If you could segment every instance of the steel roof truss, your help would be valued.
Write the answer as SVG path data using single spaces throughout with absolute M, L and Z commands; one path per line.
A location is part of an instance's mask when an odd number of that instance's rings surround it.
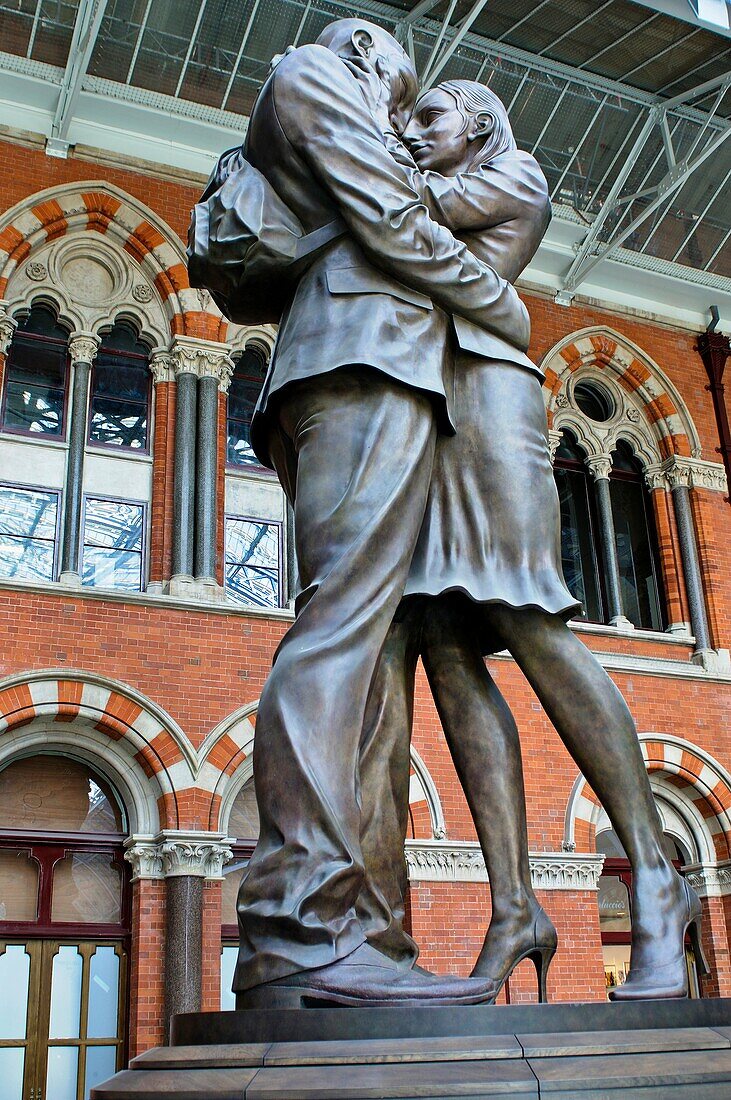
M 67 62 L 62 80 L 51 130 L 51 136 L 46 143 L 46 150 L 49 155 L 65 158 L 69 152 L 68 134 L 89 62 L 107 6 L 107 0 L 80 0 Z
M 594 267 L 609 256 L 665 202 L 669 202 L 696 169 L 720 148 L 731 133 L 731 123 L 725 122 L 719 128 L 716 113 L 731 84 L 731 71 L 650 109 L 640 132 L 613 184 L 600 210 L 587 233 L 567 274 L 557 300 L 565 304 L 569 302 L 580 284 Z M 707 111 L 690 147 L 681 161 L 677 161 L 672 138 L 680 119 L 670 131 L 668 120 L 668 111 L 717 89 L 712 108 Z M 622 195 L 623 188 L 656 126 L 660 129 L 662 147 L 650 166 L 638 190 L 629 195 Z M 668 170 L 658 183 L 648 188 L 644 186 L 664 152 Z M 624 221 L 635 200 L 654 196 L 651 202 L 628 223 Z M 623 208 L 622 212 L 607 241 L 600 241 L 602 231 L 608 220 Z M 698 221 L 703 218 L 729 176 L 717 189 Z M 554 190 L 556 194 L 568 170 L 568 165 Z M 717 125 L 710 137 L 707 132 L 714 121 Z M 699 152 L 695 153 L 705 136 L 707 140 Z
M 450 41 L 436 58 L 432 61 L 427 70 L 422 77 L 422 91 L 431 88 L 483 9 L 487 5 L 487 0 L 475 0 L 469 12 L 458 24 Z M 449 21 L 447 17 L 445 24 Z

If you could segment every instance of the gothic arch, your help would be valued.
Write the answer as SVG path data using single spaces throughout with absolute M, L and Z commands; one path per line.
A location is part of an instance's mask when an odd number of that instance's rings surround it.
M 579 440 L 589 455 L 610 454 L 619 439 L 628 440 L 645 465 L 662 461 L 674 454 L 690 457 L 700 457 L 701 447 L 697 430 L 679 392 L 659 366 L 641 349 L 622 334 L 603 326 L 594 326 L 574 333 L 562 339 L 543 357 L 542 366 L 546 373 L 544 391 L 549 427 L 556 431 L 569 427 L 576 433 L 578 426 L 584 438 Z M 611 392 L 615 412 L 605 424 L 589 424 L 572 406 L 573 389 L 577 381 L 595 379 Z
M 667 802 L 683 820 L 694 839 L 694 846 L 701 862 L 727 860 L 731 855 L 731 775 L 709 754 L 686 740 L 667 734 L 646 733 L 639 737 L 652 788 L 659 800 Z M 574 846 L 581 851 L 594 851 L 595 834 L 606 815 L 597 798 L 582 775 L 577 777 L 568 801 L 565 819 L 564 846 Z
M 253 775 L 253 751 L 258 700 L 241 707 L 216 726 L 206 737 L 199 750 L 200 767 L 199 782 L 211 795 L 207 827 L 213 831 L 227 827 L 234 800 L 243 786 Z M 444 816 L 436 785 L 426 766 L 413 746 L 410 751 L 411 762 L 409 802 L 416 821 L 424 825 L 431 838 L 443 839 L 446 833 Z
M 82 273 L 84 261 L 96 263 L 117 292 L 116 297 L 132 317 L 144 323 L 154 311 L 149 304 L 155 302 L 167 328 L 162 344 L 167 345 L 170 335 L 181 334 L 215 340 L 225 340 L 226 324 L 208 296 L 189 287 L 184 246 L 172 228 L 143 202 L 106 181 L 95 180 L 63 184 L 33 194 L 0 216 L 0 299 L 7 299 L 11 313 L 29 305 L 29 298 L 50 298 L 76 327 L 73 285 L 64 287 L 64 263 Z M 139 274 L 136 284 L 121 276 L 125 268 Z M 56 261 L 59 251 L 64 259 Z M 99 247 L 101 237 L 106 248 Z M 50 270 L 56 262 L 56 273 Z
M 0 681 L 0 765 L 12 757 L 49 748 L 72 750 L 100 768 L 129 801 L 131 832 L 154 833 L 160 828 L 179 828 L 178 793 L 192 786 L 197 769 L 197 756 L 184 733 L 162 709 L 126 685 L 79 670 L 46 670 L 12 676 Z

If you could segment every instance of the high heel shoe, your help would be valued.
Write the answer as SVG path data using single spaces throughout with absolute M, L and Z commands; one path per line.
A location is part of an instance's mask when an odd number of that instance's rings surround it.
M 701 943 L 701 904 L 696 892 L 682 879 L 685 897 L 676 914 L 681 947 L 680 954 L 668 962 L 654 966 L 632 967 L 624 984 L 611 990 L 608 995 L 612 1001 L 671 998 L 688 997 L 688 978 L 684 947 L 685 935 L 689 934 L 698 972 L 701 976 L 709 976 L 710 970 Z
M 546 984 L 548 969 L 557 948 L 558 938 L 554 926 L 543 909 L 539 908 L 532 923 L 524 927 L 512 937 L 506 935 L 502 950 L 501 962 L 496 967 L 494 963 L 482 962 L 482 957 L 488 942 L 487 938 L 471 976 L 488 977 L 494 982 L 496 996 L 517 965 L 525 959 L 530 958 L 535 965 L 538 984 L 538 993 L 539 1003 L 548 1003 Z

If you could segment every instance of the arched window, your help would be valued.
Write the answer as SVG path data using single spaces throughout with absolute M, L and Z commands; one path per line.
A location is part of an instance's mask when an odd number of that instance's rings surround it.
M 635 627 L 656 630 L 664 630 L 664 599 L 661 593 L 661 584 L 654 516 L 646 488 L 641 465 L 627 442 L 620 440 L 612 456 L 612 468 L 610 478 L 610 491 L 619 567 L 623 612 Z
M 604 622 L 604 617 L 598 552 L 594 533 L 596 525 L 593 481 L 584 463 L 585 456 L 572 432 L 564 431 L 555 456 L 554 473 L 560 501 L 562 563 L 565 580 L 570 592 L 582 607 L 582 617 L 594 622 Z
M 130 916 L 128 870 L 124 862 L 123 843 L 127 828 L 123 805 L 108 782 L 82 762 L 51 754 L 19 759 L 0 771 L 0 987 L 4 991 L 0 1003 L 0 1075 L 5 1100 L 21 1100 L 28 1095 L 88 1097 L 91 1089 L 124 1065 L 125 986 Z
M 259 815 L 252 776 L 236 795 L 229 818 L 228 833 L 235 841 L 232 858 L 223 869 L 222 910 L 221 1003 L 222 1010 L 235 1008 L 235 998 L 231 991 L 233 973 L 238 952 L 238 932 L 236 908 L 237 896 L 244 870 L 255 848 L 259 833 Z
M 148 366 L 149 350 L 140 340 L 132 324 L 120 320 L 102 340 L 92 370 L 90 405 L 88 421 L 88 442 L 95 445 L 144 452 L 148 450 L 151 375 Z
M 249 345 L 235 359 L 235 367 L 228 394 L 227 437 L 227 465 L 235 467 L 260 465 L 251 447 L 250 436 L 251 419 L 265 378 L 267 367 L 266 354 L 256 345 Z
M 44 437 L 48 439 L 62 439 L 65 433 L 68 369 L 68 334 L 58 323 L 55 314 L 46 306 L 35 306 L 20 323 L 13 337 L 6 361 L 2 401 L 2 426 L 5 431 Z

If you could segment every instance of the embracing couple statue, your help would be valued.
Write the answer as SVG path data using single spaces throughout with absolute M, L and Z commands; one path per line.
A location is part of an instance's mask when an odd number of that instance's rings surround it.
M 253 108 L 244 149 L 224 154 L 194 215 L 189 253 L 192 283 L 208 287 L 229 317 L 241 321 L 280 321 L 277 343 L 252 425 L 252 443 L 261 462 L 274 468 L 292 505 L 300 586 L 295 621 L 281 643 L 260 700 L 253 768 L 262 830 L 239 892 L 240 952 L 234 980 L 238 1007 L 485 1003 L 493 1000 L 516 963 L 529 956 L 536 963 L 541 1000 L 557 934 L 531 889 L 520 744 L 514 719 L 485 666 L 484 654 L 508 648 L 574 759 L 604 806 L 634 868 L 631 973 L 614 998 L 676 997 L 688 994 L 683 945 L 686 930 L 698 941 L 700 902 L 663 853 L 662 833 L 631 716 L 618 690 L 565 622 L 578 609 L 561 576 L 558 500 L 551 469 L 539 368 L 527 357 L 529 318 L 512 285 L 537 249 L 551 215 L 545 180 L 533 156 L 517 150 L 504 105 L 475 81 L 450 81 L 420 96 L 412 61 L 389 33 L 363 20 L 331 23 L 317 40 L 277 58 Z M 485 856 L 492 894 L 491 924 L 471 978 L 437 976 L 416 966 L 417 947 L 403 929 L 410 742 L 415 666 L 420 655 Z

